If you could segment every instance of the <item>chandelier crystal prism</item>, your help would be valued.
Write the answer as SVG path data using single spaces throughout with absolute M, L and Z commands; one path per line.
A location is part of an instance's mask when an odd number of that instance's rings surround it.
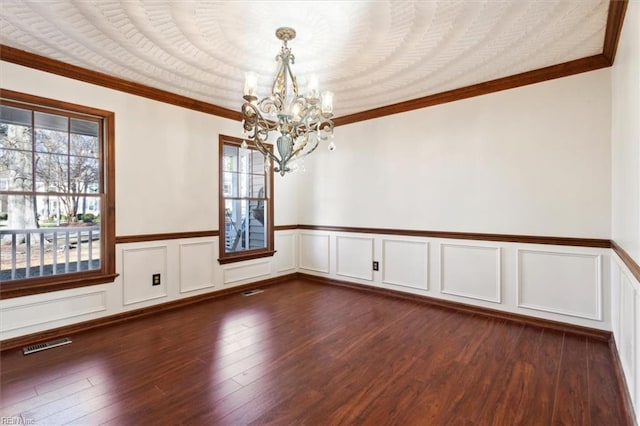
M 295 63 L 295 57 L 286 43 L 296 37 L 295 29 L 283 27 L 276 30 L 276 37 L 282 41 L 282 47 L 276 58 L 278 64 L 270 95 L 261 99 L 257 98 L 257 76 L 253 73 L 247 73 L 245 82 L 242 111 L 243 138 L 252 140 L 256 148 L 265 156 L 265 170 L 271 167 L 282 176 L 297 169 L 301 159 L 312 153 L 318 146 L 321 141 L 329 141 L 328 149 L 332 151 L 336 148 L 333 139 L 333 92 L 324 92 L 320 95 L 317 78 L 311 75 L 307 80 L 306 94 L 300 94 L 296 77 L 291 70 L 291 65 Z M 266 145 L 272 131 L 276 133 L 275 153 Z

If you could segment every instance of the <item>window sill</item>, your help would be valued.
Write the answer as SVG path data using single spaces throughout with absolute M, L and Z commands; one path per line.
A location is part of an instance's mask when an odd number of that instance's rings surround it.
M 243 261 L 267 257 L 271 257 L 277 252 L 274 250 L 267 250 L 265 251 L 242 252 L 235 254 L 230 254 L 218 259 L 219 264 L 225 264 Z
M 119 274 L 89 273 L 85 274 L 74 274 L 71 276 L 57 276 L 53 277 L 51 276 L 20 280 L 15 282 L 2 282 L 0 285 L 0 299 L 6 299 L 69 289 L 89 286 L 108 283 L 112 283 L 116 279 Z

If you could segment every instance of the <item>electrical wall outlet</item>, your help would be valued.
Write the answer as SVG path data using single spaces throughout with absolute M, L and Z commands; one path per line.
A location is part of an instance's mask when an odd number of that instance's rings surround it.
M 153 274 L 152 277 L 152 286 L 156 286 L 161 284 L 161 274 Z
M 379 262 L 377 261 L 373 261 L 373 271 L 378 271 L 379 269 Z

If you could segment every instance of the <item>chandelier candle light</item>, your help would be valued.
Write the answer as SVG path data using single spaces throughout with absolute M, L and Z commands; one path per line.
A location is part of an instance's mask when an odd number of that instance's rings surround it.
M 246 73 L 242 111 L 243 136 L 253 141 L 256 147 L 265 157 L 265 169 L 269 169 L 273 164 L 273 170 L 283 176 L 288 172 L 294 172 L 298 167 L 297 162 L 311 153 L 316 149 L 320 141 L 330 141 L 328 148 L 332 152 L 335 148 L 333 141 L 333 92 L 324 92 L 320 95 L 317 76 L 310 76 L 307 80 L 306 95 L 299 94 L 297 80 L 290 67 L 296 60 L 286 42 L 295 38 L 296 32 L 293 28 L 283 27 L 276 30 L 276 37 L 283 41 L 280 53 L 277 55 L 278 69 L 272 84 L 270 95 L 259 100 L 257 96 L 257 76 L 253 73 Z M 278 132 L 275 153 L 266 146 L 270 132 Z M 244 140 L 243 147 L 247 147 Z

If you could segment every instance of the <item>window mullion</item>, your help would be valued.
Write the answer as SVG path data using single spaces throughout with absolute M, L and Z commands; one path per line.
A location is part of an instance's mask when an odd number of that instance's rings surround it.
M 35 112 L 33 109 L 31 112 L 31 128 L 30 126 L 31 139 L 32 149 L 31 147 L 32 176 L 31 191 L 34 192 L 36 191 L 36 141 L 35 132 L 36 134 L 35 125 Z

